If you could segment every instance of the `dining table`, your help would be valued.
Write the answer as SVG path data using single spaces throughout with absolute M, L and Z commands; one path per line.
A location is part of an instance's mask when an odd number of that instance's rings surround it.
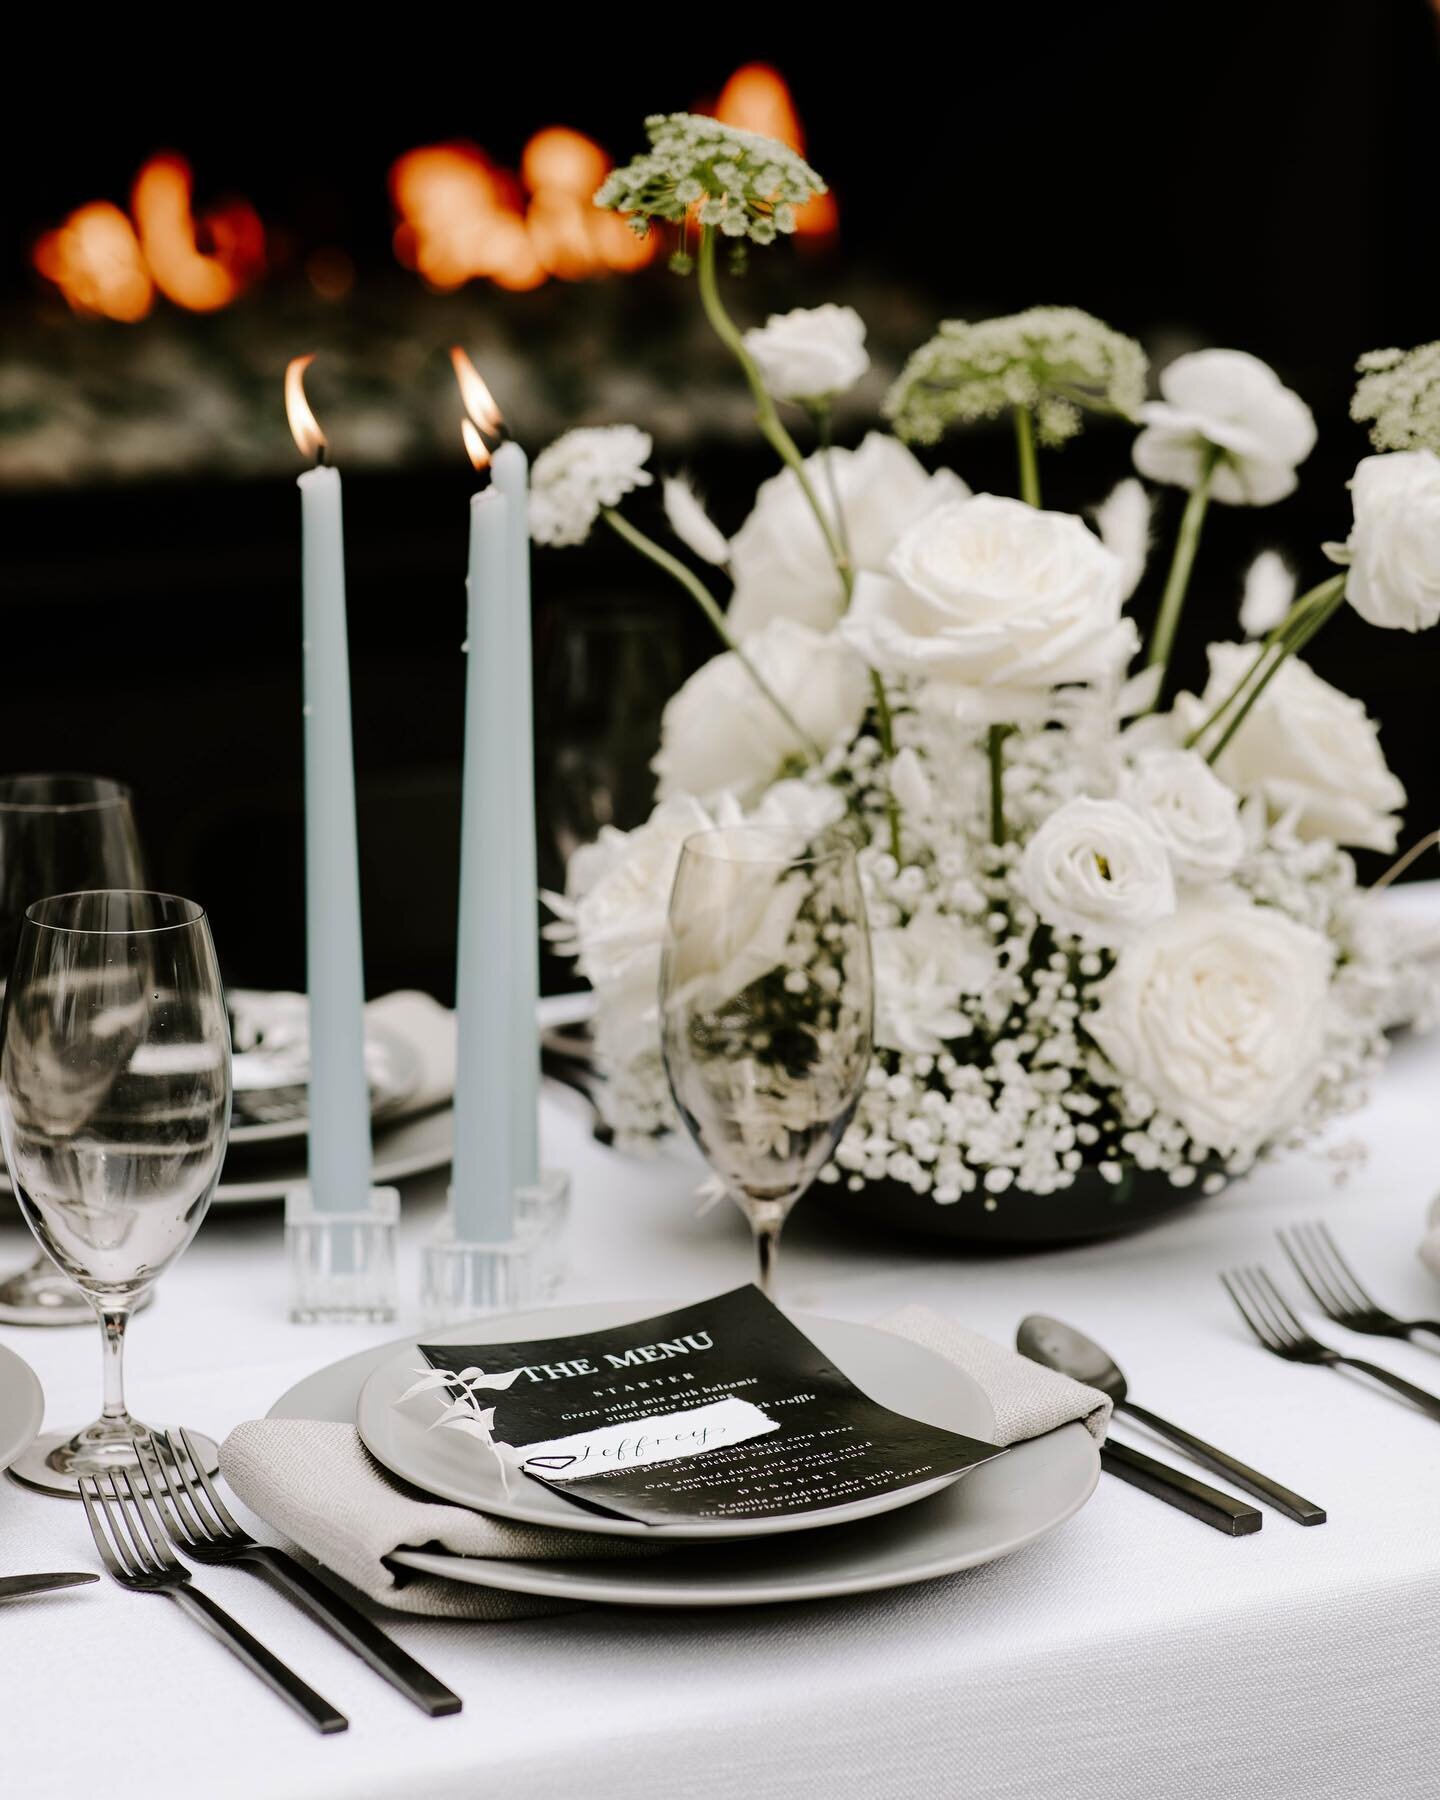
M 1384 1304 L 1413 1318 L 1440 1313 L 1440 1282 L 1415 1257 L 1430 1201 L 1440 1187 L 1440 1037 L 1400 1036 L 1363 1112 L 1134 1236 L 1010 1254 L 855 1229 L 830 1215 L 823 1185 L 801 1203 L 786 1229 L 778 1289 L 785 1307 L 870 1322 L 917 1302 L 1009 1344 L 1025 1314 L 1046 1313 L 1092 1334 L 1125 1369 L 1135 1398 L 1325 1506 L 1327 1523 L 1307 1530 L 1267 1508 L 1263 1531 L 1230 1538 L 1108 1475 L 1075 1518 L 1001 1561 L 912 1586 L 824 1602 L 712 1610 L 589 1607 L 497 1624 L 426 1619 L 370 1608 L 394 1638 L 464 1697 L 461 1714 L 428 1720 L 274 1590 L 237 1567 L 196 1571 L 207 1591 L 351 1718 L 347 1733 L 318 1737 L 174 1608 L 105 1582 L 0 1607 L 0 1794 L 50 1796 L 466 1800 L 482 1794 L 577 1800 L 784 1800 L 792 1795 L 973 1796 L 978 1800 L 1315 1800 L 1324 1795 L 1431 1800 L 1440 1788 L 1435 1712 L 1440 1674 L 1440 1426 L 1410 1405 L 1348 1373 L 1281 1362 L 1250 1338 L 1216 1277 L 1223 1268 L 1263 1261 L 1298 1302 L 1300 1290 L 1276 1243 L 1276 1227 L 1322 1218 Z M 417 1331 L 420 1249 L 445 1204 L 443 1174 L 405 1184 L 399 1247 L 399 1314 L 392 1324 L 291 1324 L 279 1209 L 217 1207 L 130 1333 L 129 1400 L 146 1421 L 197 1426 L 218 1440 L 321 1365 Z M 544 1161 L 574 1178 L 560 1301 L 633 1300 L 637 1316 L 731 1289 L 748 1277 L 749 1232 L 737 1209 L 696 1201 L 703 1169 L 677 1142 L 637 1156 L 600 1144 L 581 1096 L 548 1082 L 541 1102 Z M 0 1573 L 99 1567 L 80 1506 L 0 1479 Z M 49 1428 L 89 1417 L 98 1376 L 93 1330 L 0 1328 L 0 1339 L 40 1376 Z M 1305 1308 L 1317 1335 L 1440 1390 L 1440 1342 L 1360 1340 Z M 19 1264 L 34 1248 L 12 1205 L 0 1203 L 0 1266 Z M 1120 1418 L 1114 1435 L 1182 1467 L 1182 1454 Z M 258 1537 L 274 1534 L 236 1505 Z

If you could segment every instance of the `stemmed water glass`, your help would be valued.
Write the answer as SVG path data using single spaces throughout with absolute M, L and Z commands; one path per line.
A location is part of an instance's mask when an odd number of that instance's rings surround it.
M 834 833 L 810 843 L 800 828 L 751 824 L 700 832 L 685 841 L 670 899 L 660 979 L 661 1040 L 665 1067 L 677 1108 L 696 1144 L 750 1222 L 757 1250 L 759 1286 L 772 1297 L 779 1235 L 788 1213 L 830 1157 L 858 1103 L 872 1048 L 873 980 L 865 904 L 853 847 Z
M 13 959 L 26 907 L 45 896 L 89 888 L 141 888 L 146 879 L 128 788 L 105 777 L 43 773 L 0 777 L 0 996 Z M 86 1322 L 93 1316 L 84 1298 L 42 1253 L 28 1267 L 0 1281 L 0 1322 L 11 1324 L 65 1324 Z
M 49 1492 L 75 1493 L 81 1475 L 137 1466 L 132 1439 L 149 1434 L 126 1410 L 122 1357 L 130 1312 L 194 1237 L 218 1181 L 228 1134 L 231 1099 L 230 1044 L 223 988 L 204 912 L 188 899 L 141 891 L 98 890 L 53 896 L 27 908 L 6 995 L 0 1065 L 0 1132 L 22 1213 L 43 1249 L 85 1295 L 101 1323 L 104 1349 L 104 1403 L 101 1417 L 77 1433 L 43 1435 L 14 1466 L 16 1476 Z M 213 1468 L 215 1447 L 201 1440 Z

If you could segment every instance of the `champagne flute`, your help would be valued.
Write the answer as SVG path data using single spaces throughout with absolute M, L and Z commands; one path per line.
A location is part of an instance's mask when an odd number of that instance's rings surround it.
M 853 847 L 834 833 L 811 842 L 798 827 L 750 824 L 701 832 L 685 840 L 671 896 L 659 979 L 662 1054 L 673 1097 L 690 1135 L 751 1224 L 757 1255 L 759 1285 L 772 1299 L 779 1234 L 789 1212 L 833 1152 L 858 1103 L 872 1048 L 873 980 L 865 904 Z
M 21 1479 L 46 1491 L 74 1494 L 81 1476 L 138 1467 L 132 1440 L 149 1432 L 126 1410 L 122 1355 L 129 1314 L 195 1235 L 217 1183 L 227 1140 L 231 1100 L 230 1047 L 224 993 L 205 915 L 197 904 L 175 896 L 131 890 L 99 890 L 52 896 L 27 908 L 6 995 L 0 1063 L 0 1132 L 22 1213 L 41 1246 L 83 1293 L 102 1324 L 105 1403 L 100 1418 L 77 1433 L 42 1435 L 12 1468 Z M 202 1453 L 216 1467 L 215 1446 L 201 1439 Z
M 24 774 L 0 778 L 0 997 L 11 966 L 26 906 L 48 895 L 86 888 L 141 888 L 146 878 L 128 788 L 109 778 L 60 774 Z M 0 1281 L 0 1323 L 23 1325 L 82 1324 L 91 1321 L 92 1311 L 85 1299 L 42 1253 L 29 1266 Z

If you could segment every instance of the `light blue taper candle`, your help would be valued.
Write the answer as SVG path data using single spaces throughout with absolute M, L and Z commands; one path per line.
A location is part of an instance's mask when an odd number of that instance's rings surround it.
M 297 478 L 302 497 L 306 923 L 307 990 L 310 1004 L 309 1179 L 317 1209 L 351 1212 L 368 1206 L 371 1183 L 370 1106 L 364 1063 L 363 970 L 340 478 L 336 469 L 319 465 Z
M 519 703 L 513 672 L 510 507 L 509 496 L 493 486 L 471 497 L 467 618 L 468 622 L 457 973 L 457 1049 L 453 1213 L 455 1235 L 464 1242 L 497 1243 L 513 1236 L 513 1193 L 521 1178 L 515 1143 L 513 1087 L 518 1075 L 511 1022 L 511 964 L 515 953 L 513 851 Z

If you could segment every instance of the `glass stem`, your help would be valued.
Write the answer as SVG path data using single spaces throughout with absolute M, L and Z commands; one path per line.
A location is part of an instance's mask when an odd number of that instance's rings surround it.
M 753 1226 L 757 1260 L 757 1284 L 764 1295 L 773 1301 L 775 1297 L 775 1280 L 781 1224 L 777 1221 L 757 1222 Z
M 125 1423 L 129 1417 L 125 1398 L 123 1368 L 124 1341 L 129 1315 L 128 1309 L 100 1309 L 99 1314 L 102 1333 L 103 1383 L 103 1402 L 102 1418 L 108 1423 Z

